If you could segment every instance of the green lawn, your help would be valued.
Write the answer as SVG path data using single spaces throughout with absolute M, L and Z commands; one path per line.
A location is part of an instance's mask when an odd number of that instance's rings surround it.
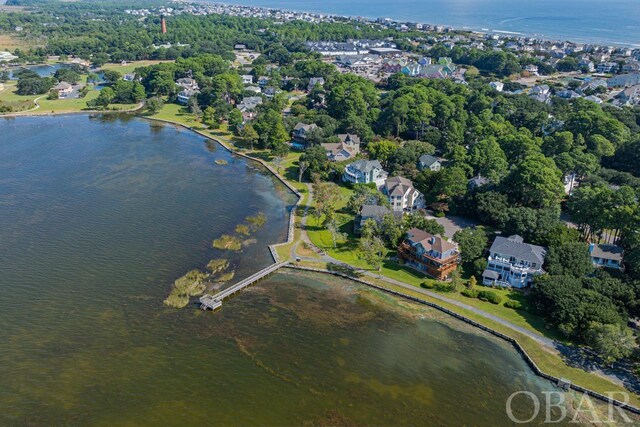
M 507 327 L 496 323 L 482 316 L 430 297 L 372 278 L 366 278 L 387 288 L 402 291 L 443 306 L 516 339 L 543 371 L 555 376 L 567 378 L 575 383 L 603 393 L 610 391 L 627 391 L 622 387 L 612 383 L 607 379 L 581 369 L 569 367 L 559 355 L 544 348 L 537 342 Z M 320 226 L 321 221 L 313 217 L 308 218 L 308 236 L 315 245 L 324 249 L 333 257 L 355 267 L 370 269 L 358 256 L 357 240 L 353 234 L 353 214 L 344 210 L 352 191 L 349 187 L 340 185 L 339 190 L 342 196 L 338 206 L 338 222 L 341 230 L 348 236 L 334 248 L 330 234 Z M 545 329 L 543 320 L 527 312 L 510 309 L 502 306 L 507 299 L 523 300 L 522 294 L 506 290 L 498 289 L 494 291 L 503 297 L 502 304 L 496 305 L 471 298 L 467 298 L 456 292 L 445 294 L 449 298 L 462 301 L 471 306 L 480 308 L 488 313 L 501 317 L 515 324 L 553 338 L 559 338 L 555 332 Z M 194 128 L 234 146 L 238 150 L 266 161 L 272 161 L 268 151 L 250 151 L 243 141 L 231 135 L 223 125 L 219 130 L 208 131 L 195 118 L 182 107 L 174 104 L 166 104 L 160 112 L 152 117 L 180 123 Z M 417 287 L 425 281 L 434 282 L 420 273 L 391 261 L 386 261 L 380 273 L 385 276 Z M 306 185 L 297 181 L 297 163 L 301 153 L 291 152 L 282 163 L 283 173 L 290 183 L 303 194 L 303 202 L 299 208 L 303 211 L 308 195 Z M 292 243 L 277 248 L 278 255 L 285 260 L 289 257 Z M 320 261 L 312 263 L 302 263 L 311 266 L 326 268 L 326 264 Z M 635 394 L 631 394 L 631 403 L 638 405 L 640 400 Z M 300 230 L 295 230 L 295 242 L 299 241 Z M 295 222 L 300 223 L 300 215 Z M 393 251 L 389 251 L 389 256 L 393 256 Z M 304 252 L 300 244 L 299 249 Z
M 159 61 L 161 60 L 144 60 L 142 61 L 127 62 L 127 64 L 123 66 L 121 63 L 108 63 L 99 68 L 103 71 L 108 70 L 112 70 L 120 72 L 122 74 L 126 74 L 133 73 L 136 68 L 149 66 L 164 62 L 175 62 L 171 60 Z
M 374 270 L 359 257 L 358 238 L 353 235 L 353 227 L 354 215 L 344 209 L 353 190 L 344 185 L 339 185 L 341 199 L 338 204 L 337 219 L 340 230 L 346 235 L 346 239 L 338 242 L 334 249 L 331 233 L 322 226 L 322 220 L 312 216 L 308 219 L 307 228 L 310 240 L 317 246 L 323 249 L 331 256 L 336 259 L 361 269 L 372 271 Z M 564 340 L 564 337 L 555 330 L 551 330 L 546 327 L 543 319 L 531 312 L 504 307 L 504 303 L 509 300 L 517 300 L 527 308 L 528 302 L 522 293 L 503 289 L 494 289 L 486 288 L 502 296 L 502 302 L 497 305 L 474 298 L 469 298 L 460 294 L 462 287 L 456 291 L 442 294 L 450 298 L 481 309 L 489 313 L 503 318 L 517 325 L 556 340 Z M 379 273 L 387 277 L 418 287 L 425 282 L 435 283 L 436 281 L 412 269 L 387 259 Z M 395 251 L 389 250 L 387 255 L 390 259 L 395 256 Z M 478 285 L 478 289 L 486 289 L 483 287 Z
M 19 95 L 15 93 L 16 85 L 16 81 L 9 81 L 5 83 L 5 89 L 0 92 L 0 103 L 11 106 L 18 112 L 30 110 L 35 106 L 34 101 L 38 99 L 39 108 L 32 111 L 36 114 L 77 112 L 89 109 L 87 106 L 87 101 L 97 98 L 99 91 L 95 90 L 91 87 L 85 98 L 63 99 L 59 99 L 51 100 L 47 99 L 48 94 L 40 95 Z M 109 110 L 127 110 L 135 108 L 137 104 L 113 104 L 109 106 Z M 86 84 L 86 76 L 82 76 L 82 81 Z

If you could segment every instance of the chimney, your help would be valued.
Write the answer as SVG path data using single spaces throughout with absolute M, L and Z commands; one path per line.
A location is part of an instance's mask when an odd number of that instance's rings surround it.
M 166 23 L 165 16 L 163 15 L 161 15 L 161 31 L 163 34 L 167 33 Z

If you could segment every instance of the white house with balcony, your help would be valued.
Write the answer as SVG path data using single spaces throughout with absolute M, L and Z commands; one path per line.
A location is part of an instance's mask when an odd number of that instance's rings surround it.
M 523 238 L 517 235 L 513 235 L 508 237 L 497 236 L 491 247 L 487 265 L 483 273 L 483 285 L 522 288 L 531 284 L 535 276 L 544 273 L 543 266 L 546 253 L 546 249 L 540 246 L 524 243 Z
M 383 185 L 388 176 L 388 174 L 382 167 L 378 160 L 359 160 L 346 165 L 342 178 L 343 182 L 350 182 L 356 184 L 364 184 L 375 183 L 378 187 Z
M 386 180 L 381 190 L 388 198 L 392 210 L 398 212 L 409 211 L 417 209 L 423 209 L 425 206 L 425 202 L 423 194 L 414 188 L 412 182 L 408 179 L 398 176 Z

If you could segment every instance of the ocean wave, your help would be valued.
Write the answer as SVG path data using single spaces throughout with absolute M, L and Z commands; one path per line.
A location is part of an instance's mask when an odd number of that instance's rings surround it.
M 524 33 L 519 32 L 503 30 L 490 30 L 496 33 L 507 34 L 521 35 Z
M 507 23 L 517 21 L 529 19 L 526 17 L 517 17 L 515 18 L 509 18 L 499 21 L 499 25 L 503 25 Z

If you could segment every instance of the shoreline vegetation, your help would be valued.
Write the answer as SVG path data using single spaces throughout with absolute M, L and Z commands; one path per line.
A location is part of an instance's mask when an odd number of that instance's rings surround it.
M 189 304 L 190 298 L 202 295 L 213 284 L 223 284 L 232 280 L 235 276 L 235 269 L 231 269 L 230 261 L 224 257 L 209 260 L 205 267 L 208 273 L 196 269 L 190 271 L 173 283 L 168 297 L 164 300 L 164 304 L 173 308 L 184 308 Z M 213 248 L 225 251 L 238 252 L 248 245 L 257 243 L 257 239 L 242 239 L 241 237 L 228 234 L 224 234 L 212 243 Z M 244 238 L 261 229 L 266 223 L 266 216 L 262 211 L 253 216 L 247 216 L 242 223 L 235 226 L 235 232 Z
M 368 279 L 374 284 L 390 290 L 407 294 L 439 305 L 516 340 L 541 370 L 553 376 L 566 379 L 577 385 L 605 394 L 611 392 L 622 392 L 629 393 L 631 405 L 640 405 L 640 397 L 622 385 L 604 376 L 568 365 L 557 351 L 552 351 L 528 335 L 493 320 L 489 316 L 505 317 L 501 312 L 492 311 L 484 314 L 480 314 L 442 300 L 431 295 L 420 292 L 420 286 L 424 281 L 424 277 L 419 277 L 414 274 L 399 274 L 395 268 L 382 273 L 395 272 L 391 278 L 400 280 L 412 285 L 416 290 L 408 290 L 380 279 Z M 290 259 L 293 250 L 311 259 L 302 259 L 298 264 L 307 267 L 331 271 L 332 267 L 315 252 L 309 249 L 308 243 L 303 241 L 300 229 L 302 217 L 308 209 L 314 207 L 314 202 L 310 195 L 310 187 L 303 183 L 298 182 L 292 177 L 279 174 L 260 150 L 248 150 L 234 144 L 231 133 L 208 130 L 195 120 L 194 116 L 185 114 L 173 108 L 169 114 L 161 112 L 155 116 L 143 115 L 146 119 L 179 126 L 195 132 L 204 137 L 217 143 L 229 151 L 259 163 L 269 171 L 300 197 L 299 205 L 294 209 L 295 223 L 293 242 L 274 245 L 278 258 Z M 300 154 L 292 154 L 285 160 L 283 168 L 290 167 L 296 163 Z M 537 333 L 540 331 L 524 321 L 521 326 Z M 477 300 L 483 310 L 487 310 L 492 303 Z M 318 244 L 318 234 L 308 233 L 311 240 Z M 462 296 L 463 301 L 470 299 Z
M 635 413 L 640 410 L 640 349 L 631 323 L 640 317 L 640 204 L 640 170 L 636 161 L 640 146 L 640 104 L 615 89 L 637 83 L 640 50 L 573 45 L 556 46 L 522 37 L 501 37 L 396 24 L 392 21 L 299 22 L 300 16 L 289 19 L 236 16 L 228 9 L 210 14 L 202 4 L 184 15 L 178 3 L 168 22 L 154 20 L 159 8 L 132 11 L 81 5 L 76 8 L 46 6 L 32 21 L 14 17 L 31 37 L 39 35 L 48 43 L 37 51 L 14 51 L 18 61 L 68 61 L 65 52 L 84 58 L 82 65 L 62 67 L 49 77 L 32 70 L 20 70 L 0 91 L 0 111 L 11 112 L 1 117 L 123 112 L 189 129 L 238 155 L 260 163 L 299 198 L 290 214 L 287 242 L 268 246 L 278 267 L 288 265 L 346 276 L 410 300 L 420 300 L 516 344 L 535 373 L 559 384 L 566 380 L 601 397 L 610 392 L 627 392 Z M 210 243 L 217 258 L 175 280 L 163 304 L 177 308 L 186 307 L 192 298 L 235 278 L 234 253 L 258 241 L 250 235 L 266 225 L 266 216 L 259 214 L 228 230 Z M 485 258 L 491 240 L 501 233 L 542 248 L 523 292 L 499 288 L 495 279 L 491 291 L 476 287 L 496 255 Z M 414 228 L 455 240 L 460 266 L 434 280 L 398 261 L 407 231 Z M 347 161 L 370 160 L 383 177 L 403 177 L 423 198 L 422 204 L 395 204 L 387 181 L 386 190 L 339 182 Z M 380 57 L 372 58 L 372 69 L 359 69 L 354 62 L 324 58 L 347 40 L 377 40 Z M 593 267 L 600 259 L 594 249 L 609 245 L 621 251 L 615 273 Z M 96 40 L 108 33 L 112 38 L 99 46 L 83 33 L 85 7 L 102 24 Z M 371 204 L 399 211 L 418 210 L 399 219 L 388 213 L 380 221 L 366 220 L 362 207 Z M 326 144 L 358 145 L 336 162 Z M 124 42 L 142 23 L 150 39 L 138 45 Z M 436 218 L 470 220 L 455 232 L 429 214 Z M 48 19 L 63 15 L 68 25 L 49 27 Z M 135 59 L 172 61 L 139 67 Z M 332 44 L 328 50 L 308 39 Z M 432 169 L 430 159 L 447 164 Z M 0 82 L 8 81 L 10 73 L 2 71 Z
M 518 341 L 522 347 L 541 370 L 551 375 L 567 379 L 576 384 L 600 393 L 617 392 L 629 393 L 631 404 L 640 405 L 640 398 L 621 384 L 616 383 L 603 376 L 568 365 L 557 352 L 551 351 L 535 340 L 520 332 L 497 322 L 488 317 L 419 292 L 420 284 L 424 282 L 424 278 L 411 279 L 413 277 L 400 274 L 398 278 L 412 284 L 416 289 L 412 291 L 402 288 L 379 279 L 372 279 L 372 283 L 394 291 L 399 291 L 440 305 L 506 335 Z M 232 142 L 230 133 L 208 131 L 190 115 L 187 117 L 176 108 L 168 114 L 160 114 L 153 116 L 137 113 L 138 117 L 156 122 L 179 126 L 194 132 L 220 145 L 229 151 L 259 163 L 291 189 L 299 193 L 300 203 L 294 212 L 296 220 L 295 237 L 292 243 L 275 244 L 278 256 L 289 259 L 292 248 L 297 247 L 298 252 L 318 258 L 314 260 L 302 260 L 299 264 L 307 267 L 329 269 L 328 263 L 323 261 L 316 253 L 308 249 L 308 244 L 301 241 L 300 224 L 301 216 L 306 209 L 313 206 L 313 202 L 309 203 L 309 190 L 306 185 L 278 174 L 259 150 L 251 151 L 238 147 Z M 198 273 L 206 274 L 196 269 L 197 273 L 187 274 L 175 282 L 169 295 L 164 301 L 165 305 L 174 308 L 183 308 L 188 305 L 191 297 L 201 295 L 206 289 Z M 287 158 L 286 164 L 291 167 L 297 160 L 298 155 L 293 158 Z M 522 325 L 538 332 L 526 323 Z M 256 221 L 264 226 L 264 219 Z M 492 312 L 492 314 L 501 317 L 500 313 Z M 89 112 L 79 111 L 78 113 L 90 114 Z M 70 113 L 59 113 L 63 115 Z
M 254 216 L 247 216 L 244 221 L 244 223 L 238 224 L 235 228 L 235 233 L 239 235 L 224 234 L 212 242 L 212 247 L 219 250 L 236 251 L 241 251 L 243 247 L 256 243 L 257 239 L 242 239 L 242 237 L 247 237 L 261 229 L 266 223 L 266 216 L 261 212 L 260 212 Z

